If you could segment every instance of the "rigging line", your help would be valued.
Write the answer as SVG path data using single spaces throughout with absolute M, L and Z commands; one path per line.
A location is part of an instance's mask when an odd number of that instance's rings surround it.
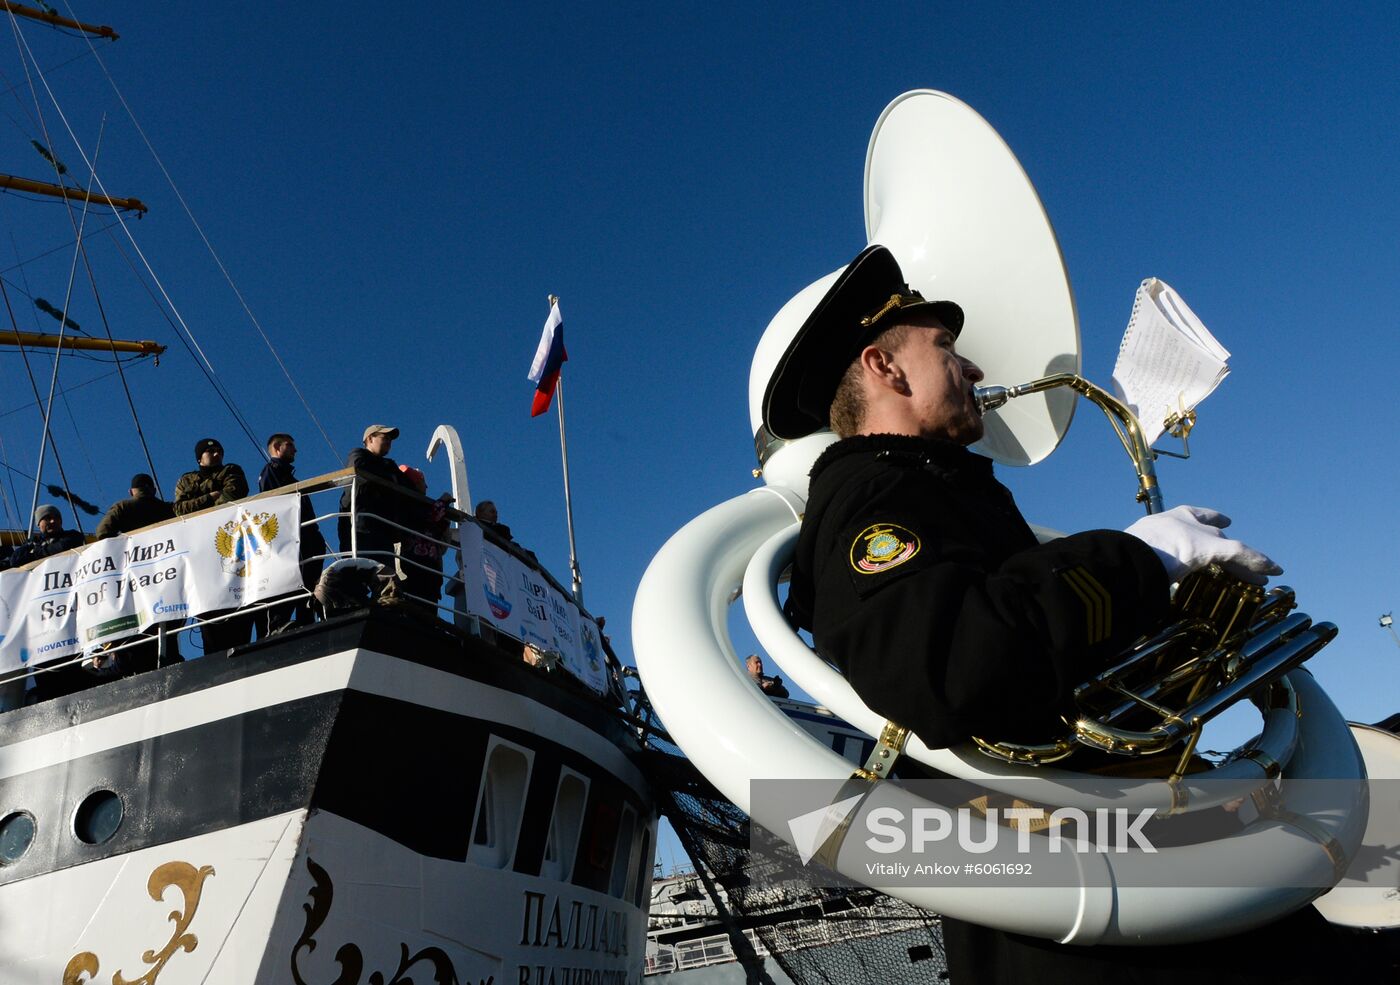
M 80 249 L 95 303 L 107 338 L 112 347 L 112 352 L 137 435 L 158 494 L 163 496 L 158 475 L 139 417 L 121 360 L 118 355 L 110 326 L 85 244 Z
M 87 51 L 80 51 L 73 56 L 50 67 L 47 71 L 53 73 L 65 67 L 82 58 L 88 57 L 91 53 Z M 0 99 L 19 92 L 25 85 L 17 82 L 0 92 Z M 19 120 L 9 114 L 3 114 L 27 137 L 33 137 L 32 133 L 26 130 Z M 8 75 L 0 70 L 0 82 L 9 83 Z M 17 102 L 22 110 L 27 114 L 22 100 L 17 96 Z M 34 122 L 31 117 L 30 124 Z
M 49 442 L 53 407 L 62 357 L 62 345 L 68 320 L 67 316 L 76 274 L 78 254 L 75 250 L 65 294 L 62 316 L 59 320 L 58 345 L 53 363 L 47 402 L 44 408 L 44 423 L 31 508 L 31 512 L 37 509 L 47 443 Z M 74 518 L 75 528 L 79 533 L 85 533 L 77 508 L 71 497 L 72 490 L 66 476 L 66 472 L 60 465 L 60 476 L 64 489 L 69 495 L 69 505 Z M 88 200 L 84 199 L 81 220 L 76 229 L 78 251 L 82 246 L 82 237 L 88 212 Z M 90 196 L 90 184 L 87 192 Z
M 26 347 L 21 343 L 16 344 L 21 354 L 34 398 L 34 406 L 42 413 L 43 405 Z M 2 299 L 13 329 L 18 333 L 19 329 L 4 280 L 0 278 L 0 299 Z M 57 441 L 52 441 L 53 453 L 61 475 L 64 476 L 64 468 L 57 446 Z M 33 515 L 31 510 L 27 528 L 27 535 L 32 532 L 32 523 Z M 21 501 L 16 493 L 16 505 Z M 59 358 L 57 352 L 54 358 Z M 11 483 L 13 487 L 13 477 Z
M 89 57 L 91 53 L 87 51 L 80 51 L 67 59 L 55 64 L 48 69 L 49 74 L 55 72 L 83 58 Z M 15 83 L 7 89 L 0 93 L 1 98 L 19 90 L 24 86 L 20 83 Z M 0 80 L 8 81 L 8 76 L 0 70 Z
M 78 443 L 81 454 L 89 470 L 93 485 L 96 490 L 99 501 L 105 500 L 105 485 L 99 477 L 92 458 L 84 440 L 75 415 L 72 410 L 66 389 L 58 392 L 57 397 L 63 404 Z M 67 488 L 65 482 L 65 490 L 71 493 Z
M 74 230 L 76 245 L 71 264 L 59 321 L 58 344 L 54 359 L 47 401 L 44 408 L 44 423 L 31 506 L 31 514 L 37 509 L 47 445 L 49 441 L 53 407 L 59 372 L 62 362 L 62 344 L 65 337 L 73 288 L 86 220 L 90 210 L 91 187 L 96 176 L 95 159 L 100 153 L 102 136 L 105 130 L 104 116 L 94 154 L 94 163 L 89 163 L 90 175 L 79 220 L 74 220 L 72 206 L 68 199 L 66 213 Z M 23 42 L 20 54 L 46 145 L 51 148 L 53 144 L 30 72 L 31 61 L 56 109 L 58 109 L 54 96 L 18 26 L 14 13 L 10 10 L 10 17 L 18 40 Z M 68 482 L 65 471 L 60 465 L 60 475 L 64 490 L 69 494 L 69 503 L 77 532 L 85 533 L 76 504 L 72 500 L 72 489 Z M 53 164 L 56 177 L 61 180 L 56 159 Z
M 257 443 L 250 428 L 241 415 L 222 385 L 201 360 L 195 349 L 167 310 L 162 304 L 118 239 L 109 230 L 109 234 L 114 248 L 128 265 L 137 281 L 143 288 L 175 337 L 185 349 L 194 364 L 205 377 L 210 386 L 248 439 Z
M 62 250 L 66 250 L 74 245 L 73 241 L 69 240 L 34 255 L 26 259 L 18 259 L 16 263 L 8 267 L 0 268 L 0 276 L 12 272 Z M 48 199 L 33 198 L 28 196 L 18 196 L 27 201 L 40 202 L 47 204 L 57 204 Z M 104 232 L 111 228 L 116 223 L 108 223 L 95 229 L 89 236 Z
M 71 393 L 103 380 L 116 374 L 116 369 L 85 380 L 80 383 L 67 386 L 59 391 L 61 395 Z M 26 412 L 34 405 L 32 401 L 21 405 L 17 405 L 5 410 L 0 410 L 0 420 L 17 414 Z
M 0 467 L 2 467 L 12 474 L 17 475 L 24 479 L 32 481 L 35 477 L 22 469 L 12 466 L 7 463 Z
M 169 309 L 184 330 L 198 355 L 211 372 L 205 376 L 218 375 L 216 371 L 175 304 L 140 247 L 120 211 L 113 207 L 113 215 Z M 62 109 L 48 84 L 41 70 L 38 75 L 69 137 L 104 196 L 111 198 L 100 175 L 94 167 L 81 143 L 77 138 Z M 267 454 L 262 442 L 255 437 L 246 420 L 234 404 L 230 395 L 221 394 L 226 406 L 260 457 L 267 461 Z M 28 44 L 12 13 L 10 17 L 18 43 L 28 50 Z
M 260 336 L 295 394 L 326 443 L 336 461 L 342 460 L 338 450 L 291 374 L 288 368 L 254 313 L 183 196 L 130 106 L 89 38 L 87 42 L 91 53 L 165 178 L 180 205 L 197 232 L 227 283 Z M 64 3 L 72 16 L 71 4 Z
M 4 492 L 4 484 L 0 481 L 0 500 L 3 500 L 7 518 L 12 528 L 17 529 L 19 525 L 18 520 L 18 495 L 14 485 L 13 469 L 8 465 L 8 456 L 2 436 L 0 436 L 0 463 L 7 471 L 6 477 L 9 481 L 10 491 L 7 497 Z M 11 512 L 11 498 L 14 503 L 14 513 Z

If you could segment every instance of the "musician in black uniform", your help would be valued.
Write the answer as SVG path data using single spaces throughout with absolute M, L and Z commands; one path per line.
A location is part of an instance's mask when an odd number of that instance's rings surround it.
M 1257 584 L 1281 570 L 1268 557 L 1220 534 L 1228 519 L 1213 511 L 1183 507 L 1137 521 L 1129 532 L 1094 530 L 1040 545 L 986 459 L 966 450 L 984 431 L 972 394 L 982 371 L 955 351 L 964 313 L 953 301 L 928 301 L 909 289 L 891 253 L 873 245 L 850 264 L 800 328 L 769 383 L 763 404 L 764 425 L 775 437 L 793 439 L 829 426 L 842 438 L 816 461 L 792 576 L 788 610 L 795 624 L 811 630 L 818 652 L 838 665 L 872 710 L 911 729 L 930 747 L 944 747 L 976 735 L 1015 741 L 1046 741 L 1071 709 L 1071 691 L 1167 614 L 1169 583 L 1213 560 Z M 1322 966 L 1335 970 L 1334 956 L 1314 953 L 1331 930 L 1310 908 L 1270 927 L 1222 941 L 1174 947 L 1076 947 L 1028 938 L 945 918 L 944 932 L 953 982 L 1178 982 L 1187 971 L 1208 981 L 1311 982 Z M 1285 945 L 1261 954 L 1253 944 Z

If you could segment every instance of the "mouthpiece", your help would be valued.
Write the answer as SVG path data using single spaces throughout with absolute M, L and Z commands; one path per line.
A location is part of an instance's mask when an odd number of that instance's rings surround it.
M 986 387 L 975 387 L 973 391 L 973 397 L 978 413 L 983 416 L 1007 403 L 1012 395 L 1010 388 L 1000 386 L 990 386 Z

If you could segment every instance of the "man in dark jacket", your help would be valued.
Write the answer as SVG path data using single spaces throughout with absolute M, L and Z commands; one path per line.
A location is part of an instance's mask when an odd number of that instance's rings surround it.
M 139 473 L 132 477 L 129 488 L 130 498 L 119 501 L 110 508 L 99 523 L 95 536 L 100 540 L 139 529 L 175 517 L 175 512 L 171 505 L 159 497 L 153 478 L 149 474 Z
M 55 505 L 45 504 L 37 508 L 34 515 L 35 530 L 31 536 L 13 549 L 4 567 L 17 568 L 84 545 L 84 539 L 81 533 L 64 529 L 60 510 Z M 56 669 L 36 668 L 32 700 L 42 700 L 74 693 L 96 682 L 78 663 L 70 663 Z
M 223 462 L 224 447 L 214 438 L 205 438 L 196 443 L 195 454 L 199 469 L 182 475 L 177 483 L 173 508 L 176 515 L 183 516 L 216 506 L 231 504 L 248 496 L 248 484 L 242 468 L 236 464 Z M 199 613 L 196 618 L 202 620 L 219 620 L 206 623 L 201 629 L 205 653 L 228 649 L 250 642 L 254 619 L 253 614 L 233 614 L 236 610 L 226 609 Z
M 34 513 L 35 530 L 28 539 L 15 547 L 7 560 L 6 567 L 17 568 L 64 551 L 83 546 L 84 539 L 81 533 L 64 529 L 60 510 L 54 505 L 46 504 L 38 507 Z
M 357 481 L 354 497 L 355 519 L 351 522 L 352 487 L 347 486 L 341 498 L 338 531 L 341 553 L 348 554 L 352 549 L 352 533 L 357 556 L 370 558 L 392 570 L 395 565 L 395 544 L 408 535 L 390 524 L 402 524 L 405 499 L 380 483 Z M 368 426 L 363 433 L 363 447 L 352 449 L 345 464 L 361 475 L 377 479 L 394 487 L 404 486 L 399 467 L 389 456 L 393 441 L 399 436 L 399 429 L 381 424 Z
M 300 502 L 300 551 L 302 580 L 309 594 L 319 579 L 328 547 L 319 529 L 314 522 L 315 514 L 309 496 L 303 495 Z M 294 463 L 297 451 L 294 438 L 288 433 L 277 433 L 267 439 L 268 462 L 258 477 L 258 492 L 268 492 L 295 484 Z M 304 597 L 273 605 L 265 611 L 265 618 L 259 621 L 259 638 L 269 635 L 295 619 L 310 619 L 312 614 L 310 597 Z
M 774 698 L 788 698 L 790 695 L 782 680 L 781 676 L 768 676 L 763 673 L 763 660 L 757 653 L 748 655 L 745 662 L 746 668 L 749 676 L 765 695 Z
M 177 483 L 173 508 L 176 515 L 184 516 L 210 507 L 232 503 L 247 496 L 249 489 L 245 474 L 239 465 L 223 462 L 224 448 L 215 438 L 205 438 L 196 443 L 195 452 L 198 468 L 181 476 Z
M 129 488 L 130 498 L 115 503 L 102 518 L 96 530 L 96 539 L 101 540 L 132 532 L 163 521 L 173 519 L 175 514 L 171 505 L 159 497 L 153 478 L 144 472 L 132 476 Z M 160 664 L 182 662 L 176 634 L 167 635 L 165 657 L 161 657 L 158 643 L 153 641 L 116 650 L 116 675 L 127 676 L 156 668 Z M 159 635 L 159 624 L 147 628 L 141 635 L 151 637 Z M 183 624 L 184 619 L 164 621 L 164 625 L 172 629 Z M 120 640 L 124 644 L 130 640 Z
M 843 272 L 801 327 L 768 384 L 763 403 L 764 425 L 776 438 L 797 439 L 830 425 L 842 439 L 822 453 L 814 468 L 791 581 L 788 611 L 875 712 L 911 729 L 929 746 L 942 747 L 976 736 L 1016 741 L 1046 741 L 1072 710 L 1071 691 L 1167 613 L 1169 583 L 1213 560 L 1257 584 L 1281 570 L 1265 556 L 1219 533 L 1228 520 L 1213 511 L 1182 508 L 1142 519 L 1127 533 L 1094 530 L 1040 545 L 986 460 L 965 449 L 984 433 L 972 390 L 983 374 L 954 349 L 964 313 L 953 301 L 929 302 L 909 288 L 891 254 L 877 245 L 862 252 Z M 1206 973 L 1208 981 L 1307 982 L 1318 980 L 1316 944 L 1330 933 L 1311 908 L 1259 931 L 1186 947 L 1067 947 L 944 918 L 943 928 L 953 982 L 1178 982 L 1184 965 Z

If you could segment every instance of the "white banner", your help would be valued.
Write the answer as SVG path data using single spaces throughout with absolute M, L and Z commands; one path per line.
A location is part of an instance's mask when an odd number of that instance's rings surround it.
M 543 650 L 557 650 L 567 671 L 601 694 L 607 692 L 607 674 L 598 629 L 594 622 L 582 614 L 571 596 L 559 591 L 535 569 L 511 553 L 486 541 L 477 525 L 465 521 L 459 525 L 466 609 L 510 636 Z
M 299 566 L 300 496 L 289 495 L 268 498 L 95 543 L 78 552 L 55 556 L 29 570 L 0 572 L 0 674 L 27 665 L 70 657 L 111 640 L 129 637 L 156 623 L 249 604 L 302 588 Z

